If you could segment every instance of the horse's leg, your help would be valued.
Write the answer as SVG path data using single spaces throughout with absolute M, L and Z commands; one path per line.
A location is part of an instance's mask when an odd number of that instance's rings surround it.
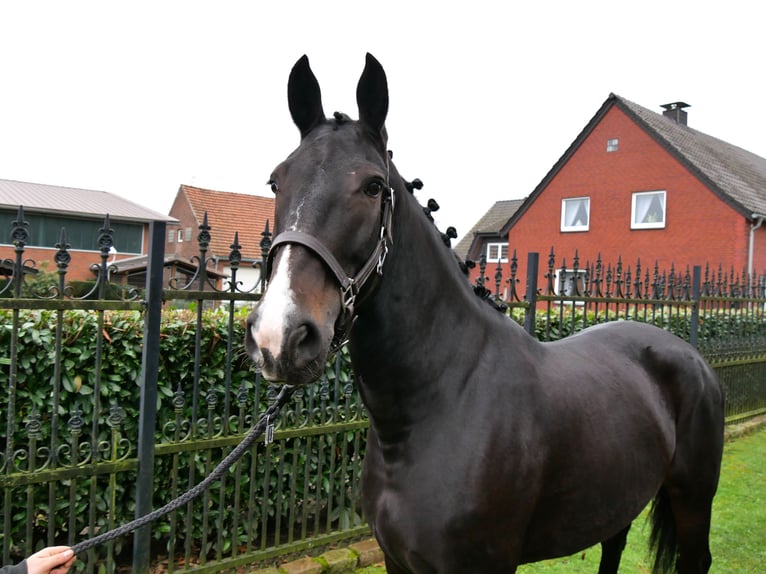
M 712 497 L 689 496 L 688 492 L 680 492 L 671 488 L 670 491 L 671 503 L 676 525 L 676 531 L 678 549 L 677 572 L 681 574 L 704 574 L 709 571 L 712 561 L 709 545 L 709 536 L 711 517 Z
M 675 540 L 678 553 L 676 567 L 678 574 L 704 574 L 709 571 L 712 561 L 709 545 L 709 538 L 713 498 L 717 489 L 723 445 L 723 412 L 720 392 L 714 393 L 709 389 L 718 389 L 718 381 L 702 380 L 709 388 L 707 395 L 694 404 L 693 408 L 687 407 L 689 414 L 681 412 L 677 429 L 676 450 L 665 487 L 675 526 Z M 698 381 L 688 382 L 685 388 L 693 388 L 693 384 L 699 385 Z
M 626 527 L 617 534 L 601 543 L 602 549 L 602 554 L 598 574 L 617 574 L 622 553 L 625 547 L 628 533 L 631 527 L 631 522 Z

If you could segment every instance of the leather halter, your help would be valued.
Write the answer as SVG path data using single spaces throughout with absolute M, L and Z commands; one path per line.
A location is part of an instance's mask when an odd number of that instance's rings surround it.
M 270 279 L 272 263 L 276 252 L 276 247 L 287 244 L 296 244 L 307 248 L 320 258 L 335 277 L 340 287 L 341 310 L 335 325 L 335 332 L 330 351 L 335 352 L 346 343 L 355 317 L 355 309 L 358 295 L 373 276 L 382 276 L 384 263 L 387 256 L 389 245 L 393 243 L 392 228 L 393 213 L 395 201 L 394 189 L 389 186 L 388 193 L 382 199 L 380 232 L 378 242 L 364 265 L 353 277 L 348 276 L 333 254 L 316 237 L 301 231 L 285 231 L 278 234 L 273 241 L 266 261 L 266 274 Z

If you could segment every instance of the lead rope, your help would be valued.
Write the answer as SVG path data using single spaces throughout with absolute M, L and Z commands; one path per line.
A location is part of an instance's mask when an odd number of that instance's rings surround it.
M 75 555 L 83 552 L 95 546 L 124 535 L 150 523 L 178 509 L 183 506 L 206 490 L 211 484 L 221 478 L 227 471 L 232 464 L 239 460 L 242 456 L 263 433 L 267 433 L 267 445 L 272 439 L 274 422 L 278 416 L 281 408 L 286 404 L 293 394 L 295 387 L 284 385 L 274 402 L 260 418 L 256 424 L 236 447 L 225 457 L 205 479 L 185 493 L 162 507 L 132 521 L 107 532 L 73 545 L 72 549 Z

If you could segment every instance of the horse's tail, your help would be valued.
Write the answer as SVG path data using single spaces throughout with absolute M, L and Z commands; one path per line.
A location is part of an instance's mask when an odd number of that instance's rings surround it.
M 650 546 L 655 555 L 654 565 L 652 570 L 653 574 L 666 574 L 674 571 L 678 553 L 677 542 L 677 533 L 675 521 L 672 511 L 670 500 L 666 487 L 662 486 L 654 499 L 650 513 L 652 528 L 650 538 Z

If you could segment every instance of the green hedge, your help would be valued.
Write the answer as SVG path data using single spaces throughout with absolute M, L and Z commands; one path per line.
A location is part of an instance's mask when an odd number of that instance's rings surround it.
M 124 429 L 129 433 L 137 425 L 143 327 L 141 313 L 105 311 L 102 331 L 101 382 L 101 423 L 106 423 L 109 405 L 116 404 L 125 411 Z M 54 381 L 56 312 L 42 310 L 21 313 L 18 336 L 17 409 L 17 428 L 21 427 L 33 409 L 46 414 L 52 406 L 52 386 Z M 62 346 L 61 351 L 62 383 L 59 414 L 66 418 L 75 407 L 81 408 L 86 427 L 90 427 L 96 376 L 96 342 L 99 329 L 98 314 L 85 311 L 67 311 L 62 314 Z M 161 334 L 158 408 L 161 418 L 160 424 L 173 416 L 172 400 L 175 390 L 180 387 L 190 392 L 194 374 L 196 317 L 192 311 L 171 311 L 164 313 Z M 200 369 L 200 407 L 198 416 L 206 416 L 205 399 L 211 390 L 224 394 L 224 375 L 227 363 L 228 316 L 222 312 L 205 312 L 202 317 Z M 234 355 L 231 363 L 231 388 L 235 391 L 243 384 L 251 391 L 254 374 L 252 366 L 242 350 L 243 319 L 239 316 L 234 325 Z M 9 359 L 12 324 L 10 311 L 0 311 L 0 347 L 7 363 Z M 0 370 L 0 384 L 7 389 L 9 372 L 5 369 Z M 8 397 L 3 393 L 0 397 L 0 406 L 5 406 Z
M 29 444 L 29 424 L 39 420 L 40 445 L 49 440 L 52 415 L 56 325 L 62 321 L 61 380 L 58 411 L 60 434 L 64 443 L 71 433 L 68 425 L 74 413 L 81 413 L 83 438 L 89 436 L 94 414 L 94 395 L 97 375 L 96 346 L 99 330 L 102 336 L 100 411 L 98 441 L 110 441 L 109 416 L 120 418 L 119 433 L 132 443 L 134 457 L 138 418 L 143 319 L 139 312 L 104 312 L 102 326 L 97 313 L 82 311 L 40 311 L 20 311 L 18 338 L 18 366 L 14 435 L 15 446 Z M 238 311 L 233 326 L 233 357 L 227 355 L 228 313 L 225 308 L 203 313 L 199 367 L 200 382 L 196 417 L 205 423 L 213 411 L 207 408 L 215 396 L 214 417 L 220 417 L 221 403 L 225 398 L 224 374 L 228 365 L 231 369 L 231 416 L 238 415 L 237 393 L 242 388 L 248 396 L 247 412 L 253 414 L 254 371 L 242 347 L 245 311 Z M 163 311 L 156 444 L 172 441 L 177 419 L 187 422 L 192 416 L 196 311 L 192 309 Z M 273 451 L 268 481 L 261 465 L 254 479 L 259 485 L 267 481 L 274 490 L 281 484 L 282 497 L 275 506 L 286 517 L 290 512 L 289 476 L 278 473 L 278 464 L 295 465 L 297 476 L 291 478 L 303 483 L 305 473 L 322 475 L 306 479 L 313 494 L 332 487 L 331 497 L 338 501 L 350 485 L 337 463 L 344 451 L 358 449 L 352 454 L 358 462 L 364 445 L 355 446 L 359 436 L 347 432 L 331 447 L 315 439 L 311 452 L 303 452 L 304 442 L 287 442 L 282 449 Z M 766 340 L 766 325 L 759 317 L 727 310 L 705 312 L 700 319 L 700 344 L 715 348 Z M 79 517 L 95 503 L 99 524 L 104 526 L 109 507 L 117 524 L 132 519 L 135 475 L 123 472 L 117 475 L 117 497 L 108 501 L 106 493 L 96 493 L 94 501 L 87 481 L 81 479 L 73 490 Z M 536 313 L 536 333 L 539 339 L 558 339 L 605 320 L 643 318 L 627 313 L 596 314 L 576 308 Z M 198 544 L 206 531 L 208 540 L 215 541 L 219 534 L 229 543 L 244 543 L 252 533 L 242 526 L 233 534 L 230 516 L 218 516 L 220 491 L 212 491 L 207 524 L 199 514 L 192 517 L 190 528 L 180 530 Z M 68 536 L 65 507 L 69 504 L 70 481 L 61 481 L 56 487 L 58 509 L 47 509 L 47 487 L 41 486 L 36 496 L 36 534 L 43 537 L 50 516 L 57 520 L 56 531 L 61 538 Z M 0 310 L 0 411 L 7 414 L 12 311 Z M 173 460 L 170 455 L 156 458 L 155 479 L 155 508 L 173 498 Z M 329 400 L 352 379 L 350 362 L 344 349 L 337 371 L 332 363 L 326 368 Z M 690 316 L 659 312 L 647 319 L 684 337 L 688 337 Z M 220 460 L 224 453 L 219 448 L 208 453 L 179 454 L 180 467 L 195 465 L 197 483 L 205 472 L 207 459 Z M 5 534 L 15 543 L 24 540 L 26 516 L 20 511 L 13 518 L 12 532 Z M 334 510 L 336 523 L 349 523 L 358 517 L 348 496 L 344 507 Z M 0 427 L 0 454 L 7 448 L 5 420 Z M 258 398 L 261 412 L 269 401 L 265 384 Z M 179 492 L 185 491 L 188 470 L 183 470 L 179 477 Z M 243 477 L 241 488 L 243 498 L 250 485 L 250 477 Z M 313 512 L 322 512 L 315 501 L 296 500 L 296 504 L 314 504 Z M 523 311 L 513 310 L 512 317 L 523 324 Z M 163 536 L 168 527 L 160 526 L 153 531 L 157 537 Z M 233 482 L 227 482 L 227 500 L 232 496 Z M 251 422 L 233 423 L 234 428 L 249 427 Z M 263 520 L 259 506 L 255 513 L 257 521 Z M 77 539 L 83 523 L 77 522 Z M 183 390 L 183 403 L 177 402 Z
M 71 435 L 70 420 L 78 413 L 83 426 L 80 441 L 89 440 L 93 421 L 97 372 L 97 333 L 102 333 L 99 427 L 96 443 L 110 444 L 110 416 L 119 418 L 119 438 L 129 440 L 134 458 L 138 431 L 143 318 L 139 312 L 104 312 L 101 325 L 97 313 L 82 311 L 62 312 L 61 373 L 58 413 L 60 442 L 66 443 Z M 233 353 L 228 357 L 229 318 L 227 309 L 203 312 L 196 417 L 209 436 L 220 433 L 226 389 L 224 380 L 227 366 L 231 366 L 230 400 L 233 432 L 242 432 L 252 424 L 252 418 L 238 422 L 239 406 L 237 394 L 244 390 L 247 400 L 244 408 L 250 418 L 255 412 L 252 402 L 256 375 L 243 347 L 245 309 L 237 312 L 233 326 Z M 30 423 L 39 422 L 39 446 L 50 442 L 52 420 L 56 329 L 60 314 L 54 311 L 20 311 L 15 402 L 14 449 L 27 448 L 30 443 Z M 155 444 L 172 442 L 177 419 L 181 421 L 186 433 L 192 415 L 197 313 L 194 309 L 163 311 Z M 269 482 L 273 487 L 292 478 L 278 473 L 278 461 L 297 459 L 298 479 L 303 483 L 303 472 L 323 471 L 311 486 L 314 491 L 332 483 L 336 501 L 349 484 L 337 463 L 338 452 L 315 440 L 312 454 L 295 452 L 296 441 L 289 441 L 273 451 Z M 106 517 L 111 511 L 117 525 L 133 518 L 134 472 L 117 473 L 117 497 L 107 501 L 106 481 L 93 500 L 87 478 L 78 480 L 74 497 L 78 518 L 76 539 L 87 520 L 88 509 L 95 504 L 99 527 L 107 527 Z M 58 540 L 67 540 L 69 528 L 67 523 L 71 481 L 63 480 L 56 485 L 57 509 L 49 510 L 47 487 L 41 485 L 35 495 L 35 533 L 44 538 L 49 518 L 54 517 Z M 0 412 L 8 413 L 8 396 L 12 311 L 0 310 Z M 208 458 L 214 465 L 226 454 L 219 447 L 211 451 L 193 451 L 180 453 L 179 494 L 187 489 L 189 464 L 195 465 L 197 483 L 206 474 Z M 173 456 L 155 457 L 155 508 L 163 505 L 172 498 Z M 216 510 L 210 511 L 206 526 L 196 506 L 190 529 L 181 528 L 182 536 L 190 536 L 198 545 L 206 528 L 208 540 L 216 541 L 218 530 L 230 528 L 223 519 L 219 524 Z M 340 358 L 340 369 L 336 375 L 334 363 L 327 366 L 328 400 L 333 401 L 337 383 L 342 386 L 351 379 L 350 362 L 345 351 Z M 27 520 L 20 500 L 10 533 L 5 533 L 14 545 L 23 542 Z M 289 490 L 283 483 L 282 498 L 277 507 L 286 517 L 290 507 Z M 258 399 L 261 413 L 269 402 L 268 385 L 262 383 Z M 0 455 L 6 452 L 6 419 L 0 427 Z M 235 536 L 242 543 L 248 533 L 242 528 L 233 538 L 228 532 L 223 536 L 228 546 Z M 346 494 L 346 507 L 335 512 L 349 517 L 355 512 Z M 220 489 L 211 491 L 210 509 L 217 509 Z M 250 476 L 242 476 L 241 495 L 246 499 Z M 254 478 L 260 486 L 265 480 L 262 464 Z M 226 484 L 226 498 L 233 498 L 233 481 Z M 163 536 L 168 527 L 155 528 L 155 538 Z M 261 519 L 259 506 L 254 515 L 259 523 Z M 187 509 L 182 509 L 178 514 L 183 520 Z

